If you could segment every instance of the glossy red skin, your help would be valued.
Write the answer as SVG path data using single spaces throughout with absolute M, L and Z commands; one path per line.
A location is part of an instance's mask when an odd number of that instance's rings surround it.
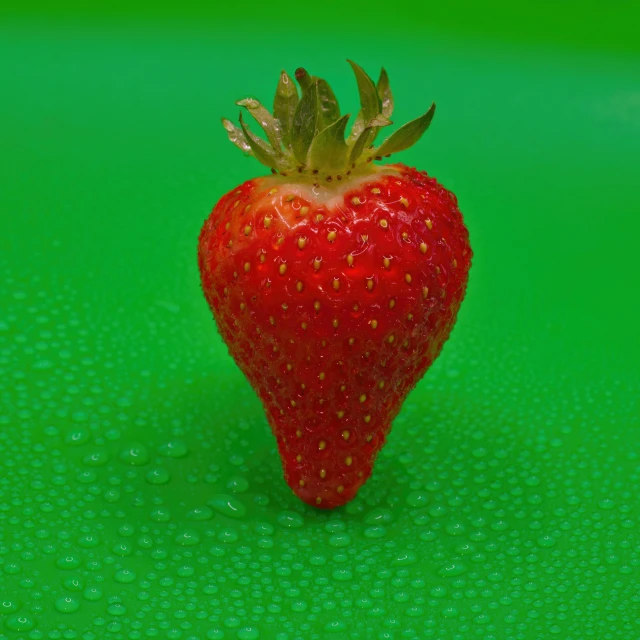
M 287 203 L 291 188 L 282 180 L 273 195 L 274 179 L 260 178 L 249 181 L 221 198 L 201 230 L 198 257 L 203 290 L 229 351 L 261 399 L 278 444 L 287 483 L 303 501 L 323 509 L 348 503 L 371 474 L 373 463 L 406 396 L 437 357 L 452 328 L 466 288 L 472 254 L 466 229 L 454 195 L 425 173 L 395 164 L 396 175 L 378 175 L 348 191 L 333 210 L 297 198 Z M 299 214 L 302 206 L 310 207 L 306 215 Z M 265 229 L 265 217 L 273 218 Z

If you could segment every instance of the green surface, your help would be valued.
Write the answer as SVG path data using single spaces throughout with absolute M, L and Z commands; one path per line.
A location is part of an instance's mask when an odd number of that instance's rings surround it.
M 284 39 L 255 24 L 181 25 L 105 26 L 86 16 L 53 26 L 25 16 L 0 28 L 0 147 L 0 601 L 0 638 L 278 638 L 378 638 L 634 640 L 640 621 L 640 504 L 638 280 L 640 104 L 637 54 L 621 55 L 629 22 L 621 19 L 618 47 L 611 38 L 585 44 L 575 34 L 554 50 L 518 21 L 504 38 L 481 25 L 469 39 L 467 22 L 408 41 L 397 16 L 384 48 L 356 29 L 348 39 L 309 37 L 304 15 Z M 353 503 L 334 512 L 319 512 L 298 502 L 283 482 L 275 445 L 258 402 L 221 343 L 199 288 L 195 254 L 198 230 L 216 199 L 261 168 L 230 146 L 217 118 L 234 114 L 233 101 L 251 89 L 267 103 L 283 66 L 292 72 L 299 63 L 331 80 L 345 111 L 354 109 L 358 99 L 347 56 L 373 71 L 384 63 L 395 89 L 398 123 L 421 114 L 434 99 L 439 110 L 426 138 L 402 158 L 428 171 L 457 193 L 476 253 L 467 298 L 449 344 L 403 408 L 371 480 Z M 596 32 L 599 14 L 579 17 Z

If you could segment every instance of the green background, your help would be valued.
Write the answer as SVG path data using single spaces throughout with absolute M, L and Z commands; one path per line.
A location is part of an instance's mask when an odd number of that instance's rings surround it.
M 0 638 L 316 639 L 327 638 L 634 639 L 640 622 L 639 323 L 637 241 L 640 231 L 640 46 L 632 31 L 639 18 L 631 2 L 372 4 L 197 6 L 59 5 L 4 3 L 0 34 Z M 200 226 L 218 197 L 262 169 L 227 143 L 218 117 L 236 117 L 235 100 L 250 93 L 269 104 L 280 69 L 301 65 L 331 81 L 345 111 L 356 112 L 356 89 L 345 58 L 354 58 L 374 75 L 384 63 L 396 94 L 396 122 L 417 116 L 435 99 L 439 111 L 426 137 L 402 159 L 435 176 L 458 195 L 475 254 L 466 302 L 443 354 L 405 404 L 371 479 L 354 502 L 333 512 L 319 512 L 298 502 L 283 482 L 275 445 L 258 402 L 221 343 L 199 288 L 195 247 Z

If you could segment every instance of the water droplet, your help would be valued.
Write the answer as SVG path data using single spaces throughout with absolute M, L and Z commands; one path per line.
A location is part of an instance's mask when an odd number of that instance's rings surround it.
M 198 507 L 192 510 L 186 514 L 186 518 L 190 520 L 201 521 L 211 520 L 214 516 L 213 510 L 206 506 L 202 507 Z
M 160 467 L 156 467 L 147 472 L 146 477 L 147 482 L 156 485 L 160 485 L 168 483 L 170 479 L 170 475 L 167 469 Z
M 190 529 L 186 529 L 178 534 L 175 539 L 176 544 L 183 546 L 193 546 L 197 545 L 200 541 L 200 537 L 197 531 Z
M 64 613 L 73 613 L 77 611 L 80 607 L 80 602 L 76 598 L 69 596 L 64 596 L 55 600 L 55 607 L 59 612 Z
M 132 582 L 136 580 L 136 575 L 133 571 L 126 569 L 120 569 L 115 573 L 114 578 L 118 583 L 127 584 Z
M 427 506 L 428 502 L 428 497 L 425 493 L 416 491 L 409 493 L 406 497 L 406 503 L 410 506 L 415 508 L 419 508 Z
M 364 522 L 370 525 L 379 525 L 390 524 L 393 520 L 393 513 L 389 509 L 383 508 L 376 508 L 369 512 L 365 517 Z
M 240 500 L 234 496 L 223 494 L 215 494 L 207 503 L 222 515 L 233 518 L 242 518 L 246 513 L 246 508 Z
M 188 445 L 182 440 L 178 439 L 174 439 L 160 446 L 158 450 L 159 454 L 166 457 L 179 458 L 186 456 L 188 452 Z
M 282 526 L 288 528 L 298 528 L 304 526 L 304 521 L 303 517 L 299 514 L 295 512 L 285 510 L 280 512 L 277 517 L 277 522 Z
M 127 465 L 138 466 L 146 465 L 149 461 L 149 454 L 147 449 L 142 443 L 131 443 L 120 452 L 120 460 Z
M 455 561 L 457 562 L 451 562 L 442 566 L 438 571 L 438 575 L 445 577 L 452 577 L 461 575 L 467 571 L 467 566 L 463 563 Z

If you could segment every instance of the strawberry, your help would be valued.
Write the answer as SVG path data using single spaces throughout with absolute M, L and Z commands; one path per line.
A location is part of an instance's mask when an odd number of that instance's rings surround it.
M 371 473 L 373 464 L 407 395 L 437 357 L 452 328 L 465 293 L 472 254 L 467 232 L 454 195 L 425 173 L 400 164 L 379 165 L 374 162 L 414 144 L 427 129 L 433 117 L 435 104 L 422 116 L 400 128 L 377 147 L 373 144 L 378 131 L 389 124 L 394 102 L 384 69 L 377 84 L 353 62 L 362 107 L 345 141 L 348 115 L 342 116 L 329 84 L 299 68 L 295 75 L 301 88 L 301 98 L 292 79 L 283 71 L 276 92 L 273 116 L 254 98 L 237 102 L 262 126 L 266 139 L 253 134 L 240 115 L 240 127 L 222 119 L 231 142 L 269 167 L 274 175 L 251 179 L 222 197 L 204 224 L 199 239 L 198 259 L 203 291 L 228 350 L 261 399 L 277 442 L 287 483 L 305 503 L 330 509 L 350 501 Z

